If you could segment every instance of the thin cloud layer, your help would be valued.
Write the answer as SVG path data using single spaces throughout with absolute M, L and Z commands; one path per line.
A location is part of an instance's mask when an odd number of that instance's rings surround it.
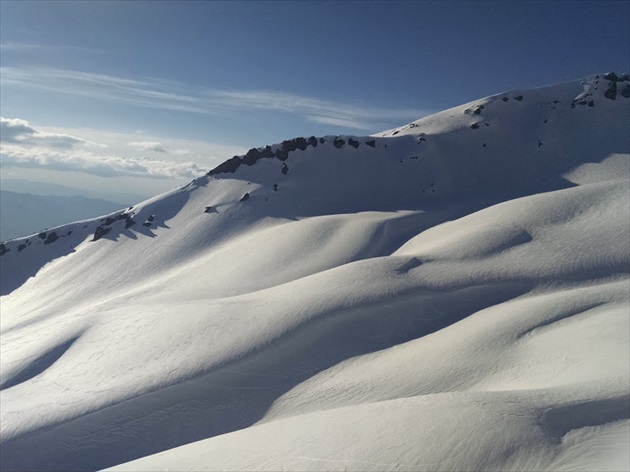
M 159 152 L 164 153 L 168 151 L 164 147 L 161 142 L 147 141 L 140 141 L 138 142 L 129 142 L 128 145 L 133 148 L 139 150 Z
M 297 116 L 305 120 L 325 124 L 332 124 L 360 130 L 378 130 L 386 123 L 415 120 L 432 112 L 428 110 L 385 108 L 346 103 L 274 91 L 255 90 L 249 91 L 198 89 L 182 83 L 148 79 L 138 80 L 107 75 L 52 68 L 2 67 L 0 77 L 3 86 L 30 87 L 61 93 L 120 102 L 137 106 L 210 115 L 220 115 L 229 112 L 242 113 L 254 110 L 287 114 Z

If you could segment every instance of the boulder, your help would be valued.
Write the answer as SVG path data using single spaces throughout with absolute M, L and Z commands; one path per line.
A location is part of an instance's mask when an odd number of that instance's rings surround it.
M 611 81 L 607 90 L 605 91 L 604 95 L 607 99 L 614 100 L 616 99 L 617 93 L 617 82 L 613 81 Z
M 289 169 L 285 162 L 282 167 L 281 172 L 284 176 L 285 175 L 287 174 L 289 170 Z
M 249 193 L 245 193 L 241 199 L 239 200 L 242 202 L 246 201 L 250 198 L 250 194 Z
M 354 148 L 356 149 L 358 148 L 360 144 L 359 141 L 356 140 L 352 138 L 349 138 L 348 140 L 348 144 Z
M 313 147 L 315 147 L 318 145 L 318 141 L 316 137 L 314 136 L 310 136 L 308 140 L 308 144 Z
M 337 136 L 333 142 L 334 146 L 338 149 L 343 147 L 345 144 L 345 140 Z
M 45 245 L 48 244 L 55 242 L 60 237 L 54 232 L 50 232 L 52 233 L 49 233 L 45 241 L 44 242 Z
M 6 246 L 4 243 L 0 243 L 0 256 L 2 256 L 8 252 L 10 251 Z
M 375 140 L 368 140 L 370 141 L 366 141 L 365 144 L 370 147 L 375 148 Z

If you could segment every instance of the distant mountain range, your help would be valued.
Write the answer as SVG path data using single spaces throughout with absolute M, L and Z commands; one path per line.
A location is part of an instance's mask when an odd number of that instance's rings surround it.
M 13 238 L 30 235 L 39 231 L 69 223 L 81 219 L 93 218 L 99 215 L 108 214 L 123 207 L 123 204 L 115 202 L 78 196 L 56 196 L 50 195 L 46 196 L 0 190 L 0 240 L 5 241 Z
M 0 244 L 1 469 L 6 470 L 323 470 L 628 470 L 630 463 L 629 273 L 630 269 L 630 77 L 610 73 L 550 87 L 499 93 L 372 136 L 301 137 L 248 151 L 179 188 L 127 208 Z

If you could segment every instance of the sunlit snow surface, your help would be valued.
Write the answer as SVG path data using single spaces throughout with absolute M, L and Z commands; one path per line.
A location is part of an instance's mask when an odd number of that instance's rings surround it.
M 56 228 L 44 235 L 4 242 L 1 260 L 1 470 L 92 470 L 118 466 L 119 470 L 626 470 L 630 467 L 629 372 L 629 226 L 630 100 L 619 93 L 614 101 L 604 96 L 609 80 L 590 80 L 497 95 L 452 109 L 373 137 L 353 137 L 337 148 L 334 135 L 288 155 L 286 175 L 278 158 L 263 159 L 230 173 L 201 177 L 185 186 L 113 215 Z M 110 231 L 92 241 L 97 226 Z M 591 93 L 582 104 L 572 102 L 581 93 Z

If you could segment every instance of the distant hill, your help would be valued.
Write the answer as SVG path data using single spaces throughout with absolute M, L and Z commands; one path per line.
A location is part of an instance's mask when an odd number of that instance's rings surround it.
M 25 179 L 10 179 L 4 178 L 0 180 L 0 189 L 6 191 L 48 196 L 82 196 L 90 198 L 105 200 L 112 202 L 117 202 L 122 205 L 133 204 L 146 200 L 150 196 L 132 193 L 125 193 L 117 191 L 113 192 L 100 191 L 91 189 L 88 190 L 54 183 L 27 180 Z
M 47 196 L 0 190 L 0 240 L 5 241 L 9 239 L 30 235 L 46 228 L 50 228 L 86 218 L 93 218 L 97 216 L 110 213 L 127 205 L 110 201 L 79 196 Z

